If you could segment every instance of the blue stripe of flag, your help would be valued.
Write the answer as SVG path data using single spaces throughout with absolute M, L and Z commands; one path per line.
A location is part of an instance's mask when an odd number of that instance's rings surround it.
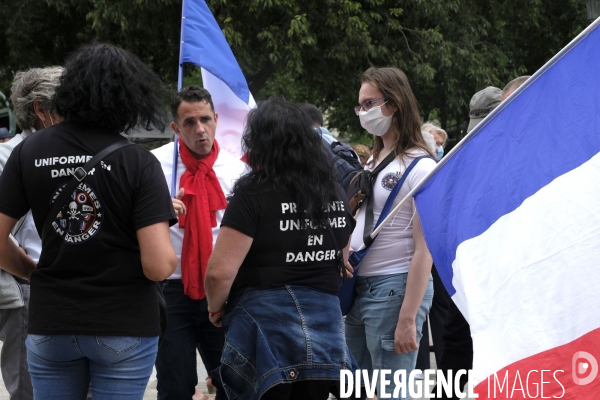
M 501 103 L 499 112 L 467 143 L 448 160 L 415 197 L 426 239 L 441 278 L 450 295 L 456 292 L 452 284 L 452 264 L 455 259 L 457 248 L 462 242 L 480 235 L 501 217 L 513 211 L 527 199 L 556 178 L 578 167 L 600 152 L 600 29 L 596 28 L 533 81 L 528 81 L 526 88 L 509 103 Z
M 183 6 L 182 31 L 182 42 L 180 56 L 180 65 L 186 62 L 199 66 L 205 69 L 228 85 L 233 92 L 248 105 L 250 95 L 249 86 L 226 40 L 213 15 L 204 0 L 185 0 Z

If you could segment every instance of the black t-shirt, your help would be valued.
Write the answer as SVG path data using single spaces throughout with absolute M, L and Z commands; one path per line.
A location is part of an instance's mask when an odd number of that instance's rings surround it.
M 155 282 L 148 280 L 143 274 L 136 230 L 163 221 L 175 222 L 173 207 L 159 162 L 151 153 L 138 146 L 129 146 L 118 150 L 99 163 L 78 187 L 64 205 L 44 243 L 38 265 L 31 278 L 30 318 L 28 332 L 34 334 L 77 334 L 107 336 L 154 336 L 159 334 L 159 312 Z M 117 133 L 96 128 L 63 122 L 33 134 L 17 146 L 12 153 L 0 178 L 0 212 L 17 219 L 30 209 L 39 235 L 52 202 L 58 192 L 71 178 L 72 172 L 105 147 L 124 138 Z
M 220 225 L 235 229 L 253 238 L 253 243 L 239 270 L 232 287 L 232 292 L 239 288 L 254 287 L 266 289 L 292 285 L 304 286 L 328 293 L 337 294 L 339 286 L 339 273 L 335 247 L 330 232 L 334 234 L 337 242 L 338 250 L 342 250 L 347 244 L 355 224 L 349 209 L 345 194 L 337 182 L 338 199 L 329 204 L 327 215 L 331 229 L 302 229 L 294 201 L 286 191 L 265 183 L 246 188 L 236 193 L 230 200 Z

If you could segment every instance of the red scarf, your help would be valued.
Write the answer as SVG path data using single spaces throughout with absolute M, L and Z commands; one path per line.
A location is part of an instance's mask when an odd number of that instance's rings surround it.
M 213 241 L 212 228 L 217 226 L 216 211 L 226 208 L 227 202 L 213 167 L 219 151 L 218 142 L 214 141 L 212 150 L 207 156 L 199 160 L 195 158 L 184 143 L 178 138 L 180 157 L 187 169 L 180 178 L 180 188 L 184 188 L 184 195 L 182 200 L 185 205 L 187 213 L 179 216 L 179 226 L 185 229 L 184 234 L 181 258 L 181 269 L 184 292 L 191 298 L 197 300 L 205 297 L 204 282 L 208 261 L 212 252 Z

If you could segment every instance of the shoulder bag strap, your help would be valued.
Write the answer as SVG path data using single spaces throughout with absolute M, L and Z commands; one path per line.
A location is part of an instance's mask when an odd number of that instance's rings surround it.
M 128 140 L 121 140 L 108 146 L 99 152 L 82 167 L 76 168 L 72 178 L 59 194 L 52 204 L 42 227 L 42 242 L 45 242 L 54 221 L 57 215 L 60 211 L 71 194 L 75 189 L 85 178 L 92 168 L 98 164 L 102 160 L 117 150 L 127 146 L 134 145 L 134 143 Z
M 178 136 L 176 133 L 174 136 L 173 163 L 172 166 L 171 189 L 171 198 L 175 198 L 177 194 L 176 187 L 177 189 L 177 173 L 179 158 L 179 143 Z
M 414 159 L 410 164 L 392 190 L 386 201 L 386 202 L 378 219 L 376 227 L 385 219 L 391 210 L 394 200 L 398 194 L 405 180 L 418 161 L 424 158 L 429 158 L 429 156 L 424 156 Z M 371 195 L 368 200 L 367 204 L 367 208 L 365 216 L 365 227 L 363 237 L 364 244 L 368 247 L 373 243 L 374 239 L 369 235 L 374 231 L 373 224 L 373 195 Z
M 373 193 L 374 183 L 376 179 L 379 172 L 389 165 L 396 157 L 396 152 L 390 152 L 386 157 L 370 174 L 370 181 L 371 193 L 366 199 L 366 208 L 364 232 L 364 239 L 372 232 L 373 228 Z
M 344 262 L 342 250 L 343 249 L 338 246 L 338 243 L 333 232 L 333 228 L 330 227 L 332 226 L 328 226 L 327 229 L 331 237 L 334 246 L 336 257 L 337 264 L 339 271 L 342 275 L 344 284 L 346 283 L 347 279 L 347 273 Z

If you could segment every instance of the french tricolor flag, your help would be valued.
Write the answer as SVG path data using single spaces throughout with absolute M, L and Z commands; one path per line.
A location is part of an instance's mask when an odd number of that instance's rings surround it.
M 241 139 L 246 117 L 250 109 L 255 106 L 255 102 L 251 94 L 246 80 L 225 38 L 212 13 L 204 0 L 184 0 L 182 12 L 180 59 L 180 72 L 179 89 L 181 89 L 182 71 L 183 64 L 187 62 L 201 67 L 203 85 L 211 94 L 215 109 L 219 116 L 216 134 L 217 140 L 221 148 L 238 157 L 242 157 Z
M 444 284 L 452 298 L 470 324 L 474 349 L 473 382 L 480 399 L 504 399 L 555 398 L 584 400 L 600 399 L 600 377 L 597 370 L 600 357 L 600 35 L 598 19 L 497 108 L 446 158 L 415 197 L 427 243 Z

